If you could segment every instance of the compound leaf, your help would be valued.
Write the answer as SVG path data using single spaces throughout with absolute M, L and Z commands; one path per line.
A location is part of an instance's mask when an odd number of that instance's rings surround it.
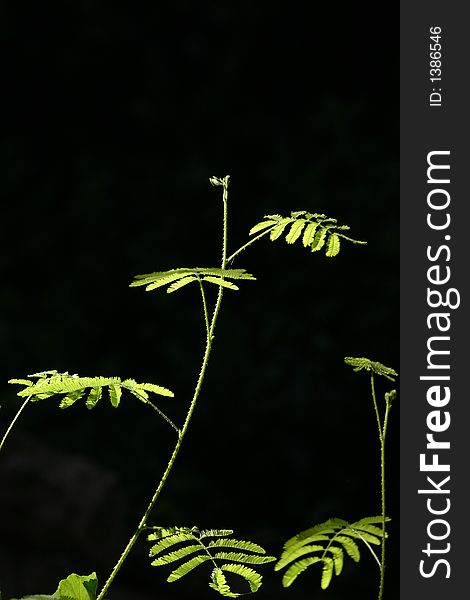
M 382 376 L 383 376 L 392 381 L 395 381 L 395 377 L 398 376 L 397 372 L 393 369 L 382 364 L 363 357 L 358 358 L 356 357 L 345 357 L 345 363 L 353 367 L 355 372 L 363 370 Z
M 350 523 L 341 519 L 330 519 L 306 530 L 289 539 L 284 545 L 284 550 L 275 567 L 276 572 L 288 566 L 288 568 L 283 577 L 283 586 L 288 587 L 304 571 L 311 565 L 321 561 L 322 565 L 321 589 L 326 589 L 330 584 L 333 574 L 338 576 L 342 572 L 345 553 L 357 563 L 360 559 L 359 548 L 355 540 L 360 540 L 364 542 L 377 561 L 378 559 L 369 544 L 380 545 L 386 532 L 375 524 L 383 522 L 380 517 L 367 517 L 354 523 Z
M 158 542 L 150 548 L 150 557 L 158 556 L 151 562 L 152 566 L 162 566 L 192 556 L 173 570 L 167 580 L 171 582 L 176 581 L 207 561 L 211 561 L 214 565 L 209 586 L 223 596 L 232 597 L 238 597 L 240 594 L 231 590 L 223 571 L 229 571 L 244 578 L 249 583 L 251 591 L 256 591 L 261 584 L 262 579 L 260 574 L 252 568 L 244 565 L 262 565 L 277 560 L 272 556 L 267 556 L 264 549 L 257 544 L 241 540 L 231 539 L 232 530 L 220 529 L 212 529 L 200 530 L 196 527 L 188 528 L 157 528 L 148 537 L 149 541 Z M 233 549 L 245 552 L 234 552 Z
M 279 215 L 266 215 L 265 220 L 255 225 L 250 231 L 250 236 L 264 230 L 269 234 L 271 241 L 275 241 L 285 233 L 286 227 L 291 225 L 285 237 L 287 244 L 294 244 L 302 235 L 302 243 L 304 247 L 308 247 L 313 251 L 318 251 L 325 247 L 325 255 L 332 258 L 339 253 L 341 247 L 340 237 L 354 244 L 365 244 L 365 242 L 348 237 L 343 232 L 349 230 L 349 226 L 338 224 L 336 219 L 330 218 L 323 214 L 300 211 L 292 211 L 290 217 L 283 217 Z

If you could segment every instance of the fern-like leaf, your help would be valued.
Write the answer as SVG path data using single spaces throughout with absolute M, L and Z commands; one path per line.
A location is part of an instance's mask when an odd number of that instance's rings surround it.
M 360 559 L 360 553 L 357 541 L 363 541 L 376 559 L 379 560 L 369 544 L 380 545 L 386 532 L 376 525 L 382 523 L 382 517 L 367 517 L 353 523 L 349 523 L 342 519 L 331 519 L 306 530 L 289 539 L 284 545 L 284 550 L 275 567 L 276 572 L 288 566 L 283 578 L 284 587 L 290 586 L 297 577 L 311 565 L 321 562 L 323 566 L 321 580 L 321 586 L 324 590 L 330 585 L 333 575 L 339 576 L 342 571 L 345 553 L 357 563 Z
M 324 248 L 326 257 L 334 257 L 339 253 L 341 246 L 341 238 L 355 244 L 366 244 L 366 242 L 351 238 L 343 233 L 350 228 L 345 225 L 338 225 L 337 220 L 330 218 L 323 214 L 300 211 L 293 211 L 290 217 L 284 217 L 280 215 L 266 215 L 264 220 L 251 228 L 250 235 L 259 234 L 259 238 L 267 233 L 272 241 L 279 239 L 290 226 L 284 238 L 288 244 L 294 244 L 302 235 L 302 243 L 304 247 L 308 247 L 313 251 L 318 251 Z
M 117 407 L 120 403 L 122 390 L 127 390 L 144 402 L 149 402 L 148 392 L 168 397 L 175 396 L 169 389 L 150 383 L 138 383 L 131 379 L 122 380 L 118 377 L 81 377 L 55 371 L 50 371 L 31 375 L 29 379 L 11 379 L 9 383 L 22 385 L 23 389 L 16 394 L 21 397 L 31 397 L 32 402 L 55 396 L 60 397 L 60 409 L 68 408 L 87 394 L 86 406 L 90 409 L 94 408 L 101 398 L 103 390 L 107 388 L 110 401 L 113 407 Z
M 254 276 L 248 273 L 243 269 L 200 268 L 179 268 L 166 271 L 157 272 L 146 274 L 136 276 L 130 286 L 131 287 L 145 286 L 146 291 L 151 291 L 169 284 L 166 292 L 171 293 L 195 281 L 204 281 L 228 288 L 234 290 L 239 290 L 238 286 L 227 280 L 256 280 Z
M 391 381 L 395 381 L 395 377 L 398 376 L 397 372 L 393 369 L 384 365 L 379 362 L 371 361 L 370 359 L 364 358 L 345 357 L 345 363 L 353 367 L 355 372 L 363 370 L 385 377 Z
M 162 566 L 183 559 L 187 559 L 172 571 L 167 581 L 172 582 L 181 578 L 204 562 L 211 561 L 214 566 L 209 586 L 223 596 L 230 597 L 238 597 L 240 593 L 232 591 L 223 572 L 226 571 L 238 575 L 247 581 L 252 592 L 260 588 L 262 579 L 260 574 L 252 568 L 245 565 L 261 565 L 276 560 L 274 556 L 267 556 L 264 549 L 256 543 L 229 538 L 233 530 L 217 529 L 179 528 L 181 527 L 163 528 L 156 528 L 148 537 L 149 541 L 157 542 L 150 547 L 150 556 L 155 559 L 150 563 L 154 566 Z M 234 552 L 234 550 L 244 550 L 244 552 Z

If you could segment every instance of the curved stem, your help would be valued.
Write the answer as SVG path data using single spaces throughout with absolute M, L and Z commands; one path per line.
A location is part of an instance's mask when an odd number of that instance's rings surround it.
M 99 594 L 96 600 L 103 600 L 117 574 L 132 548 L 136 542 L 140 534 L 147 526 L 147 520 L 154 507 L 172 469 L 180 449 L 196 405 L 205 375 L 211 351 L 214 331 L 221 304 L 223 293 L 223 289 L 220 285 L 218 294 L 210 325 L 208 327 L 207 310 L 207 306 L 205 300 L 204 292 L 202 292 L 203 297 L 204 313 L 206 325 L 206 342 L 204 354 L 201 367 L 191 402 L 182 428 L 170 459 L 157 487 L 134 533 L 130 539 L 109 577 Z M 227 232 L 227 221 L 228 177 L 223 179 L 223 201 L 224 205 L 223 226 L 222 263 L 222 268 L 225 268 L 226 262 Z
M 151 406 L 168 424 L 176 431 L 179 436 L 181 434 L 180 430 L 166 414 L 154 404 L 149 400 L 144 401 Z
M 203 285 L 201 280 L 200 277 L 197 277 L 200 288 L 202 300 L 206 330 L 206 335 L 209 336 L 210 334 L 210 327 L 208 313 L 207 304 Z
M 382 600 L 384 588 L 385 565 L 386 525 L 386 513 L 385 490 L 385 437 L 388 420 L 389 403 L 387 402 L 383 428 L 380 419 L 376 397 L 373 372 L 371 374 L 371 388 L 374 407 L 379 431 L 380 449 L 380 460 L 381 482 L 381 502 L 382 532 L 381 559 L 380 582 L 378 600 Z
M 252 244 L 259 239 L 268 233 L 270 233 L 272 229 L 273 229 L 275 225 L 273 225 L 273 227 L 268 228 L 253 238 L 233 253 L 227 258 L 227 263 L 231 262 L 235 257 Z
M 13 419 L 5 433 L 0 443 L 0 453 L 6 440 L 10 432 L 24 409 L 30 400 L 32 396 L 28 396 L 19 409 Z

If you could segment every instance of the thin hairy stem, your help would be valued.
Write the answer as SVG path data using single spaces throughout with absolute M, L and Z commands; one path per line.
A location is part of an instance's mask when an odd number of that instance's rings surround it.
M 0 453 L 8 436 L 13 427 L 24 409 L 29 402 L 32 396 L 28 396 L 19 409 L 13 419 L 5 433 L 0 443 Z
M 208 311 L 206 299 L 203 285 L 201 280 L 200 277 L 197 277 L 200 288 L 202 300 L 206 330 L 206 335 L 209 336 L 210 334 L 210 328 Z
M 385 437 L 388 421 L 389 403 L 387 402 L 383 428 L 381 422 L 376 397 L 373 372 L 371 374 L 371 392 L 379 431 L 380 449 L 380 461 L 381 483 L 381 505 L 382 527 L 381 563 L 380 582 L 378 600 L 382 600 L 384 588 L 385 564 L 385 550 L 386 538 L 385 534 L 386 520 L 386 509 L 385 486 Z
M 271 232 L 275 225 L 271 226 L 273 227 L 268 228 L 250 240 L 227 258 L 227 263 L 231 262 L 235 257 L 248 247 L 266 234 Z
M 194 538 L 208 556 L 216 569 L 218 566 L 214 558 L 210 553 L 208 549 L 200 540 L 200 539 L 195 536 L 194 537 Z
M 178 440 L 164 472 L 156 489 L 135 531 L 99 594 L 96 600 L 103 600 L 116 576 L 138 538 L 141 532 L 147 528 L 147 520 L 151 513 L 166 482 L 178 455 L 196 405 L 202 386 L 210 356 L 214 331 L 221 304 L 224 289 L 220 286 L 210 326 L 207 326 L 208 321 L 207 316 L 207 306 L 205 302 L 205 297 L 203 292 L 204 304 L 204 317 L 206 325 L 206 344 L 202 362 L 199 374 L 193 395 L 183 426 L 179 434 Z M 223 202 L 224 206 L 223 221 L 222 266 L 222 268 L 226 268 L 227 227 L 228 175 L 223 181 Z
M 380 570 L 382 570 L 382 565 L 371 545 L 369 543 L 362 535 L 361 532 L 354 529 L 352 529 L 359 537 L 368 548 L 376 561 Z
M 165 413 L 149 400 L 146 400 L 146 403 L 150 405 L 177 433 L 179 437 L 180 433 L 181 435 L 181 431 Z

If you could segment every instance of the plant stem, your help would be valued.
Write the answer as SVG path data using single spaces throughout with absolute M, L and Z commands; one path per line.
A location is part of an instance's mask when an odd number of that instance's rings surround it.
M 376 397 L 373 372 L 371 375 L 371 388 L 374 407 L 379 431 L 380 449 L 381 488 L 381 505 L 382 527 L 381 563 L 380 576 L 380 582 L 378 600 L 382 600 L 384 588 L 385 564 L 386 520 L 385 484 L 385 438 L 388 419 L 388 414 L 390 406 L 388 401 L 387 402 L 383 428 L 381 422 Z
M 19 409 L 16 414 L 5 433 L 0 443 L 0 453 L 6 440 L 15 423 L 30 400 L 32 396 L 28 396 Z
M 217 319 L 219 312 L 223 295 L 223 287 L 219 285 L 219 290 L 210 325 L 208 327 L 207 306 L 205 299 L 204 292 L 202 291 L 204 315 L 206 326 L 206 342 L 204 354 L 201 367 L 191 402 L 182 428 L 179 434 L 178 440 L 164 472 L 151 500 L 146 509 L 134 533 L 130 539 L 123 552 L 99 594 L 96 600 L 103 600 L 113 581 L 138 538 L 140 534 L 147 526 L 147 520 L 154 507 L 170 473 L 180 449 L 196 405 L 205 375 L 212 347 L 213 336 Z M 226 266 L 227 227 L 228 176 L 223 181 L 223 202 L 224 206 L 223 219 L 222 267 Z
M 228 257 L 226 262 L 228 263 L 232 261 L 235 257 L 252 244 L 259 239 L 268 233 L 270 233 L 272 229 L 273 229 L 275 225 L 273 225 L 273 227 L 268 228 L 252 239 L 233 253 Z
M 171 427 L 175 430 L 179 437 L 180 434 L 180 430 L 179 429 L 168 416 L 149 400 L 146 400 L 146 404 L 150 405 Z

